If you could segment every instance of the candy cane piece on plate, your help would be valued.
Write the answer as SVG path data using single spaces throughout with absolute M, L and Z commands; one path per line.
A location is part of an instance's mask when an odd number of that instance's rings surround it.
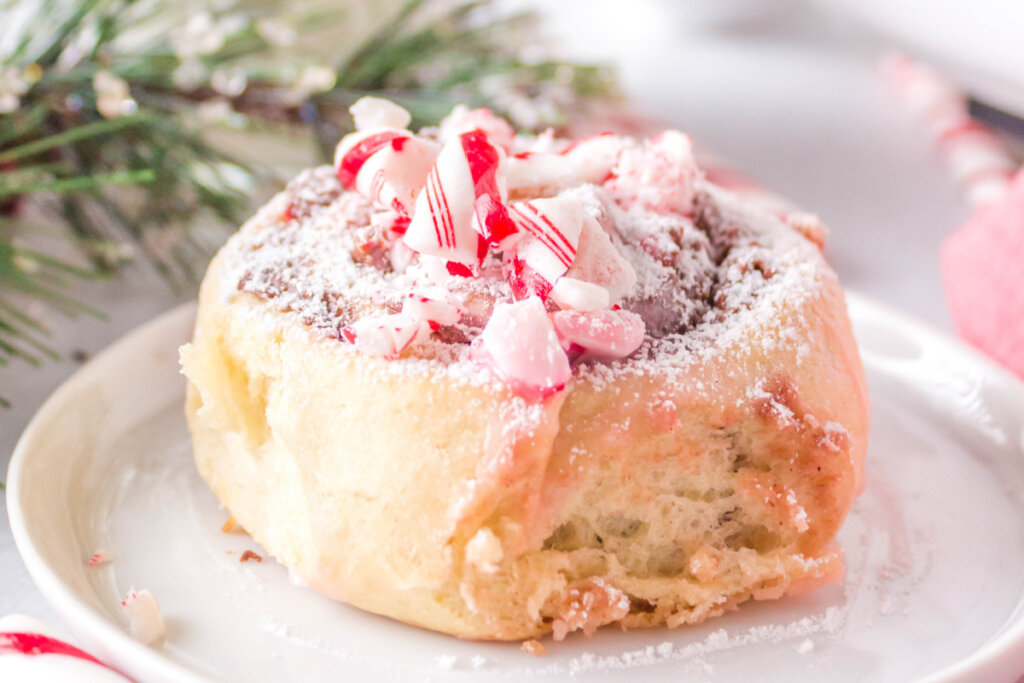
M 52 630 L 39 620 L 23 615 L 8 615 L 0 620 L 0 681 L 64 682 L 69 681 L 88 683 L 125 683 L 128 679 L 79 648 L 60 639 Z
M 136 590 L 132 587 L 121 602 L 122 610 L 128 620 L 129 633 L 132 637 L 146 645 L 157 646 L 162 645 L 166 634 L 165 624 L 156 599 L 149 590 Z

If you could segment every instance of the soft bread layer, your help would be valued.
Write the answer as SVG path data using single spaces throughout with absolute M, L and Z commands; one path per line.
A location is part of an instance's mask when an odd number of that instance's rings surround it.
M 194 340 L 181 353 L 189 383 L 187 411 L 199 471 L 228 510 L 264 547 L 312 587 L 356 607 L 467 638 L 517 639 L 620 622 L 628 626 L 695 623 L 748 599 L 777 597 L 842 575 L 841 559 L 831 543 L 860 485 L 868 422 L 867 392 L 838 283 L 824 266 L 814 294 L 780 306 L 754 328 L 730 335 L 708 360 L 662 376 L 640 373 L 577 377 L 516 432 L 521 406 L 495 385 L 462 382 L 440 372 L 395 372 L 387 361 L 341 351 L 341 345 L 254 297 L 222 284 L 216 259 L 204 282 Z

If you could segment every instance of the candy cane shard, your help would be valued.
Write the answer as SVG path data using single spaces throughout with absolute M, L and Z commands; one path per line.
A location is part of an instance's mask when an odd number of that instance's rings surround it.
M 419 320 L 407 314 L 402 313 L 365 317 L 341 329 L 341 336 L 350 342 L 360 351 L 369 355 L 390 359 L 397 358 L 401 353 L 412 345 L 429 337 L 431 330 L 429 323 L 425 320 Z
M 422 292 L 411 292 L 403 303 L 402 313 L 414 319 L 427 322 L 432 329 L 442 326 L 456 324 L 465 312 L 460 301 L 453 294 L 440 290 L 427 290 Z
M 560 308 L 586 312 L 600 310 L 608 308 L 610 304 L 610 296 L 609 291 L 600 285 L 566 276 L 559 278 L 550 291 L 550 297 Z
M 630 204 L 638 204 L 648 210 L 660 213 L 672 212 L 686 214 L 691 210 L 694 197 L 694 182 L 699 173 L 693 154 L 690 137 L 678 131 L 668 130 L 648 140 L 641 146 L 627 146 L 620 152 L 617 163 L 612 170 L 612 177 L 603 185 L 617 200 Z
M 129 631 L 132 637 L 141 642 L 148 645 L 159 645 L 163 643 L 166 632 L 164 622 L 156 598 L 147 590 L 139 590 L 131 589 L 121 603 L 122 610 L 128 618 L 129 624 Z
M 622 150 L 626 148 L 628 140 L 611 132 L 607 132 L 574 141 L 559 153 L 566 163 L 572 176 L 583 182 L 599 184 L 607 180 L 617 163 Z
M 339 180 L 345 188 L 357 191 L 380 207 L 389 208 L 405 216 L 411 215 L 416 199 L 439 153 L 439 146 L 432 141 L 417 137 L 406 130 L 391 128 L 370 128 L 352 133 L 344 137 L 336 149 L 335 166 Z
M 411 121 L 411 116 L 407 110 L 389 100 L 371 96 L 363 96 L 348 109 L 353 118 L 356 130 L 363 130 L 377 128 L 406 129 Z
M 86 652 L 60 639 L 47 625 L 35 618 L 13 613 L 0 619 L 0 681 L 23 681 L 63 683 L 69 681 L 88 683 L 125 683 L 127 679 Z
M 586 215 L 583 220 L 576 256 L 572 265 L 566 273 L 566 277 L 600 286 L 608 292 L 610 306 L 617 304 L 634 289 L 637 279 L 636 273 L 630 262 L 623 257 L 618 248 L 614 245 L 611 237 L 598 221 L 590 215 Z
M 543 301 L 547 300 L 553 287 L 549 281 L 534 270 L 521 258 L 513 252 L 509 252 L 504 255 L 502 266 L 502 274 L 509 286 L 516 301 L 520 301 L 532 296 L 537 296 Z
M 557 153 L 525 151 L 509 157 L 507 161 L 506 178 L 509 191 L 537 193 L 541 191 L 560 188 L 568 184 L 572 177 L 572 164 L 571 160 Z
M 534 296 L 514 303 L 498 303 L 480 336 L 475 349 L 475 357 L 489 366 L 500 376 L 510 383 L 516 391 L 529 398 L 544 398 L 562 389 L 571 376 L 569 362 L 540 298 Z
M 586 312 L 568 310 L 555 312 L 551 317 L 555 329 L 565 349 L 580 347 L 583 351 L 582 359 L 615 360 L 624 358 L 639 348 L 643 341 L 645 332 L 645 325 L 641 317 L 631 312 L 621 309 Z
M 560 276 L 567 272 L 575 259 L 584 217 L 583 205 L 576 199 L 564 197 L 553 197 L 514 202 L 509 207 L 509 216 L 523 236 L 512 248 L 512 258 L 522 262 L 524 270 L 534 274 L 547 284 L 548 292 Z
M 99 567 L 111 563 L 115 558 L 114 554 L 110 551 L 105 549 L 98 549 L 90 556 L 86 563 L 90 567 Z
M 470 109 L 465 105 L 460 104 L 455 106 L 449 115 L 442 120 L 439 125 L 439 139 L 444 143 L 454 140 L 461 134 L 476 130 L 482 131 L 490 142 L 508 152 L 512 147 L 516 134 L 515 130 L 505 119 L 494 114 L 487 108 Z
M 443 147 L 427 177 L 425 187 L 418 197 L 410 225 L 403 238 L 407 245 L 419 253 L 442 258 L 448 262 L 450 273 L 463 275 L 473 274 L 486 254 L 488 242 L 498 243 L 510 237 L 513 226 L 507 219 L 503 204 L 504 193 L 499 172 L 502 152 L 489 142 L 484 131 L 476 130 L 463 133 Z

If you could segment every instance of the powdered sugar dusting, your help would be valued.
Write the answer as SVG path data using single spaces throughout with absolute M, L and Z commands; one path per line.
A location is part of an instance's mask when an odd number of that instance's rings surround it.
M 587 652 L 564 663 L 546 667 L 536 673 L 577 675 L 581 673 L 612 670 L 625 670 L 673 662 L 687 662 L 701 663 L 703 658 L 716 653 L 741 647 L 759 644 L 777 644 L 802 639 L 795 647 L 806 648 L 805 643 L 810 642 L 813 650 L 813 643 L 808 637 L 814 635 L 834 635 L 840 632 L 846 618 L 845 611 L 838 607 L 833 606 L 816 615 L 802 618 L 786 624 L 753 626 L 741 631 L 732 633 L 724 628 L 713 631 L 702 640 L 679 645 L 667 642 L 615 655 L 597 655 Z
M 626 359 L 597 362 L 569 354 L 573 380 L 601 384 L 626 374 L 664 376 L 710 360 L 730 346 L 740 346 L 768 321 L 782 321 L 757 341 L 762 348 L 790 347 L 798 363 L 809 351 L 794 332 L 805 322 L 795 317 L 803 300 L 819 291 L 823 278 L 832 277 L 816 245 L 773 215 L 743 206 L 734 196 L 687 171 L 684 201 L 675 195 L 664 205 L 630 199 L 608 184 L 598 185 L 568 178 L 554 190 L 555 196 L 582 207 L 587 219 L 598 223 L 625 264 L 622 276 L 605 286 L 628 287 L 620 307 L 641 317 L 647 330 L 642 345 Z M 232 237 L 219 255 L 222 292 L 227 298 L 243 291 L 267 302 L 266 311 L 294 316 L 344 353 L 360 352 L 344 339 L 341 330 L 364 318 L 399 313 L 410 293 L 428 287 L 452 298 L 464 312 L 455 324 L 431 324 L 432 333 L 415 336 L 416 345 L 398 349 L 384 371 L 390 374 L 444 376 L 458 382 L 502 388 L 504 380 L 470 355 L 470 344 L 480 336 L 496 304 L 514 300 L 500 253 L 484 251 L 472 277 L 460 277 L 440 259 L 399 248 L 410 219 L 398 208 L 377 206 L 359 193 L 343 189 L 332 167 L 322 167 L 303 172 Z M 525 425 L 535 418 L 519 405 L 510 407 Z M 623 150 L 640 144 L 622 137 Z M 547 301 L 548 312 L 558 310 L 553 301 Z

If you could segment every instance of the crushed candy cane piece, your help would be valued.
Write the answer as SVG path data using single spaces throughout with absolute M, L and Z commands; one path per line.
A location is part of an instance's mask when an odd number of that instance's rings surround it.
M 121 607 L 129 621 L 129 631 L 133 638 L 147 645 L 161 645 L 166 633 L 164 622 L 156 598 L 147 590 L 139 590 L 131 589 L 121 603 Z
M 390 233 L 394 235 L 399 235 L 404 234 L 408 226 L 409 220 L 408 216 L 397 212 L 393 210 L 388 210 L 375 213 L 370 217 L 370 224 L 377 233 Z
M 450 293 L 443 290 L 410 293 L 403 304 L 402 313 L 417 320 L 421 320 L 438 325 L 452 325 L 458 322 L 463 314 L 463 309 L 458 299 Z
M 363 96 L 348 109 L 353 118 L 356 130 L 363 130 L 373 128 L 383 128 L 406 129 L 411 121 L 411 116 L 407 110 L 389 100 L 371 96 Z
M 506 254 L 502 264 L 502 273 L 512 292 L 514 300 L 519 301 L 532 296 L 538 296 L 542 301 L 546 301 L 552 289 L 552 284 L 529 266 L 526 262 L 515 254 L 510 252 Z
M 552 314 L 553 325 L 566 349 L 577 346 L 583 349 L 583 359 L 615 360 L 623 358 L 634 352 L 643 342 L 645 331 L 644 320 L 634 313 L 623 310 L 606 310 L 591 312 L 564 310 Z
M 601 286 L 608 291 L 610 305 L 616 304 L 633 291 L 637 280 L 636 272 L 630 262 L 623 257 L 619 249 L 614 245 L 611 237 L 598 221 L 591 216 L 584 218 L 575 258 L 565 276 Z
M 401 240 L 396 240 L 392 245 L 390 249 L 389 256 L 393 270 L 398 273 L 403 273 L 409 266 L 417 254 Z
M 481 130 L 492 144 L 499 146 L 507 152 L 511 149 L 516 133 L 514 129 L 505 119 L 494 114 L 487 108 L 480 108 L 470 109 L 465 105 L 461 104 L 455 106 L 449 115 L 442 120 L 439 125 L 439 139 L 445 143 L 464 133 L 476 130 Z
M 619 202 L 634 203 L 654 212 L 665 213 L 672 212 L 684 214 L 691 210 L 694 197 L 693 183 L 699 172 L 695 162 L 690 137 L 678 131 L 668 130 L 646 141 L 642 147 L 626 147 L 620 153 L 617 164 L 612 170 L 612 177 L 604 185 Z
M 346 135 L 339 144 L 335 156 L 335 165 L 340 183 L 348 189 L 354 189 L 379 206 L 392 209 L 403 215 L 410 216 L 416 199 L 439 153 L 439 146 L 432 141 L 414 136 L 409 131 L 387 128 L 373 128 Z
M 97 549 L 90 557 L 87 561 L 86 564 L 91 567 L 99 567 L 111 563 L 115 558 L 114 554 L 110 551 L 105 549 Z
M 608 179 L 617 163 L 622 150 L 627 146 L 627 140 L 613 133 L 608 132 L 580 139 L 575 141 L 561 151 L 561 155 L 566 161 L 571 175 L 582 182 L 600 184 Z
M 391 359 L 396 358 L 406 349 L 415 343 L 426 339 L 431 333 L 429 323 L 423 320 L 418 320 L 406 314 L 389 314 L 363 318 L 341 329 L 341 335 L 360 351 L 375 356 Z
M 546 652 L 546 648 L 541 642 L 536 639 L 528 639 L 530 640 L 523 641 L 521 645 L 521 650 L 525 653 L 534 656 L 543 656 Z
M 552 287 L 557 279 L 567 272 L 575 259 L 584 217 L 583 205 L 575 199 L 563 197 L 556 197 L 514 202 L 509 206 L 509 216 L 524 235 L 513 247 L 514 256 Z
M 507 158 L 505 176 L 509 191 L 539 193 L 544 190 L 556 189 L 564 186 L 571 177 L 572 169 L 572 161 L 558 154 L 543 152 L 523 152 Z
M 544 398 L 561 390 L 572 375 L 568 360 L 540 298 L 534 296 L 514 303 L 498 303 L 479 338 L 477 358 L 488 364 L 520 393 L 529 398 Z M 515 338 L 516 344 L 508 343 Z
M 512 228 L 504 215 L 503 196 L 498 169 L 503 154 L 489 142 L 482 131 L 476 130 L 461 134 L 443 147 L 427 177 L 424 189 L 419 195 L 411 222 L 403 238 L 407 245 L 418 252 L 443 258 L 449 262 L 452 274 L 471 275 L 486 254 L 487 241 L 505 239 Z
M 570 309 L 587 312 L 608 308 L 610 304 L 610 295 L 607 289 L 599 285 L 567 276 L 563 276 L 555 283 L 550 292 L 550 298 L 563 309 Z

